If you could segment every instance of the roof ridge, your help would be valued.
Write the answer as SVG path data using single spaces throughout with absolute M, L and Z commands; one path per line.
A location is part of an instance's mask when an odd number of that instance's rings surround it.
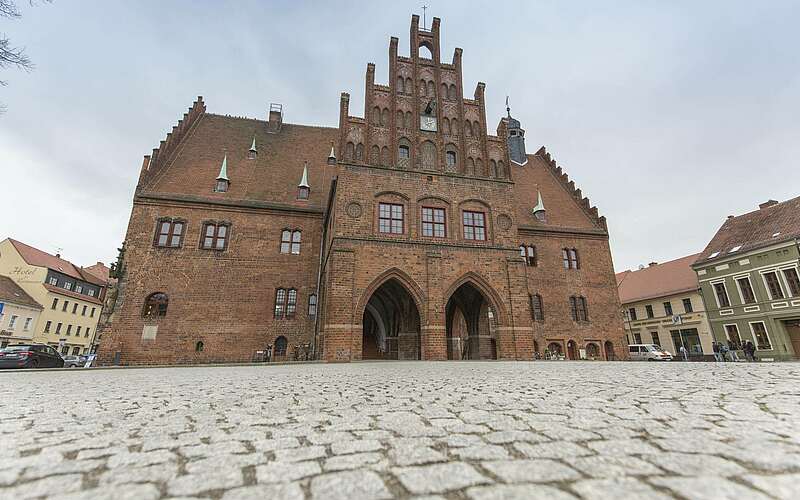
M 237 116 L 225 114 L 215 113 L 204 113 L 208 116 L 231 119 L 242 120 L 254 121 L 266 124 L 269 123 L 268 120 L 243 116 Z M 339 126 L 312 125 L 297 123 L 287 122 L 283 122 L 281 126 L 292 126 L 310 128 L 327 129 L 334 130 L 338 130 Z

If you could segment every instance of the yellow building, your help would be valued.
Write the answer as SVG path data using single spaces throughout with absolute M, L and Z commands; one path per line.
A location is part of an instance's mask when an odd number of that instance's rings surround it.
M 28 294 L 8 277 L 0 275 L 0 348 L 12 345 L 33 341 L 34 332 L 38 318 L 43 308 Z
M 690 357 L 698 358 L 713 355 L 711 330 L 702 298 L 699 292 L 700 287 L 695 273 L 690 266 L 698 256 L 691 255 L 661 264 L 652 263 L 647 267 L 634 271 L 624 271 L 616 275 L 626 336 L 629 344 L 656 344 L 677 357 L 680 353 L 680 346 L 684 347 Z
M 9 238 L 0 242 L 0 276 L 7 276 L 43 308 L 35 322 L 31 341 L 51 345 L 64 354 L 85 354 L 91 352 L 95 341 L 96 329 L 102 308 L 106 285 L 105 281 L 90 272 L 63 259 L 58 255 L 52 255 Z

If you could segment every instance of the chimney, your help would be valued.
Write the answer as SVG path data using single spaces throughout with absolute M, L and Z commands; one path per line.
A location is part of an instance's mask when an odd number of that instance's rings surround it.
M 658 265 L 658 263 L 656 262 L 651 262 L 647 265 L 650 267 L 653 267 Z
M 763 203 L 759 204 L 759 209 L 763 209 L 771 207 L 776 205 L 780 202 L 771 199 Z
M 269 111 L 268 128 L 268 133 L 277 133 L 280 131 L 282 123 L 282 104 L 272 103 L 271 102 Z

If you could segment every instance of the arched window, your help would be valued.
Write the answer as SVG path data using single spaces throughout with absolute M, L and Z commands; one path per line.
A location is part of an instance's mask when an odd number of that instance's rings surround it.
M 493 178 L 497 176 L 497 164 L 495 160 L 490 160 L 489 163 L 489 176 Z
M 532 319 L 535 321 L 544 321 L 543 302 L 541 294 L 531 294 L 530 297 L 530 303 Z
M 421 152 L 422 168 L 431 170 L 436 168 L 436 163 L 437 149 L 434 143 L 430 141 L 424 141 L 421 146 Z
M 388 108 L 384 108 L 381 114 L 381 126 L 385 126 L 384 127 L 388 126 L 389 122 L 389 110 Z
M 557 355 L 555 356 L 561 355 L 562 351 L 562 347 L 560 343 L 554 342 L 552 342 L 548 344 L 547 349 L 551 355 Z
M 472 126 L 470 121 L 465 121 L 465 133 L 466 137 L 472 137 L 473 133 L 472 130 Z
M 497 173 L 499 178 L 506 178 L 506 171 L 504 162 L 501 159 L 497 164 Z
M 600 357 L 599 347 L 597 344 L 593 343 L 588 343 L 586 346 L 586 352 L 587 358 L 592 359 L 596 359 Z
M 451 121 L 451 134 L 454 135 L 459 135 L 460 131 L 459 126 L 459 121 L 455 118 L 454 117 Z
M 389 151 L 388 147 L 384 146 L 383 146 L 381 151 L 381 155 L 380 162 L 382 166 L 390 166 L 391 162 L 389 156 Z
M 166 316 L 168 305 L 168 295 L 162 292 L 157 292 L 148 296 L 145 300 L 142 316 L 145 318 L 154 318 Z
M 373 165 L 378 165 L 380 160 L 380 150 L 379 146 L 375 145 L 374 144 L 371 148 L 369 163 Z
M 482 159 L 478 158 L 476 161 L 475 167 L 476 175 L 482 176 L 486 176 L 485 175 Z
M 275 339 L 274 348 L 274 356 L 285 356 L 287 351 L 288 342 L 285 336 L 280 336 Z
M 451 83 L 448 94 L 450 100 L 456 100 L 457 98 L 457 89 L 455 85 Z
M 473 158 L 471 157 L 470 156 L 467 160 L 465 174 L 468 175 L 475 175 L 475 162 Z
M 427 96 L 427 84 L 425 80 L 420 80 L 419 91 L 420 96 L 423 97 Z
M 442 121 L 442 130 L 443 134 L 449 135 L 451 133 L 450 126 L 450 120 L 446 117 L 444 117 Z
M 286 299 L 286 290 L 282 288 L 277 288 L 275 298 L 274 315 L 276 318 L 280 318 L 284 316 L 285 307 Z
M 418 58 L 432 59 L 432 49 L 426 44 L 428 43 L 424 43 L 419 46 L 418 53 Z
M 406 78 L 405 88 L 405 92 L 408 94 L 412 94 L 413 92 L 413 82 L 411 78 L 409 77 L 410 78 Z
M 414 128 L 413 123 L 413 116 L 412 112 L 408 111 L 407 111 L 405 115 L 405 128 L 408 129 L 412 129 Z
M 203 341 L 197 341 L 195 345 L 195 351 L 198 352 L 202 352 L 204 349 L 204 345 Z
M 374 107 L 372 111 L 372 114 L 371 121 L 373 125 L 380 125 L 381 112 L 379 107 Z
M 345 160 L 350 161 L 354 160 L 354 150 L 355 146 L 353 142 L 349 142 L 346 144 L 345 151 Z
M 435 97 L 436 95 L 436 90 L 435 85 L 433 81 L 428 81 L 427 88 L 428 93 L 428 97 Z
M 482 132 L 481 131 L 481 127 L 479 122 L 478 121 L 474 121 L 476 122 L 473 122 L 473 134 L 476 136 L 480 136 Z
M 281 241 L 280 252 L 286 254 L 290 253 L 296 255 L 300 255 L 301 235 L 301 231 L 297 230 L 291 231 L 286 229 L 281 232 Z
M 317 308 L 317 298 L 316 294 L 311 294 L 310 296 L 309 294 L 308 305 L 308 317 L 313 318 L 316 316 Z
M 398 76 L 397 81 L 396 92 L 399 93 L 405 93 L 405 87 L 404 83 L 405 81 L 403 77 L 402 76 Z
M 441 91 L 440 95 L 441 95 L 443 99 L 446 98 L 448 98 L 448 89 L 447 84 L 443 83 L 441 85 Z
M 363 144 L 360 143 L 356 145 L 355 154 L 355 160 L 361 162 L 359 161 L 363 161 L 364 155 L 364 148 Z
M 401 138 L 398 148 L 398 167 L 406 169 L 410 166 L 411 156 L 410 144 L 408 140 L 404 138 Z
M 404 128 L 404 115 L 403 111 L 399 110 L 398 110 L 396 114 L 396 124 L 397 128 Z
M 447 172 L 455 172 L 458 170 L 457 159 L 457 154 L 454 145 L 448 145 L 445 153 L 446 167 Z

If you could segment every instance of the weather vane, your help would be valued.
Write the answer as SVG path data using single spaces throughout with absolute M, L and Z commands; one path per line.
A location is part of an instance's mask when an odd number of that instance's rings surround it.
M 429 8 L 425 5 L 424 5 L 421 7 L 423 11 L 423 29 L 427 30 L 426 21 L 426 9 Z
M 509 117 L 510 117 L 510 110 L 509 101 L 509 97 L 507 94 L 506 98 L 506 102 L 505 100 L 507 112 Z

